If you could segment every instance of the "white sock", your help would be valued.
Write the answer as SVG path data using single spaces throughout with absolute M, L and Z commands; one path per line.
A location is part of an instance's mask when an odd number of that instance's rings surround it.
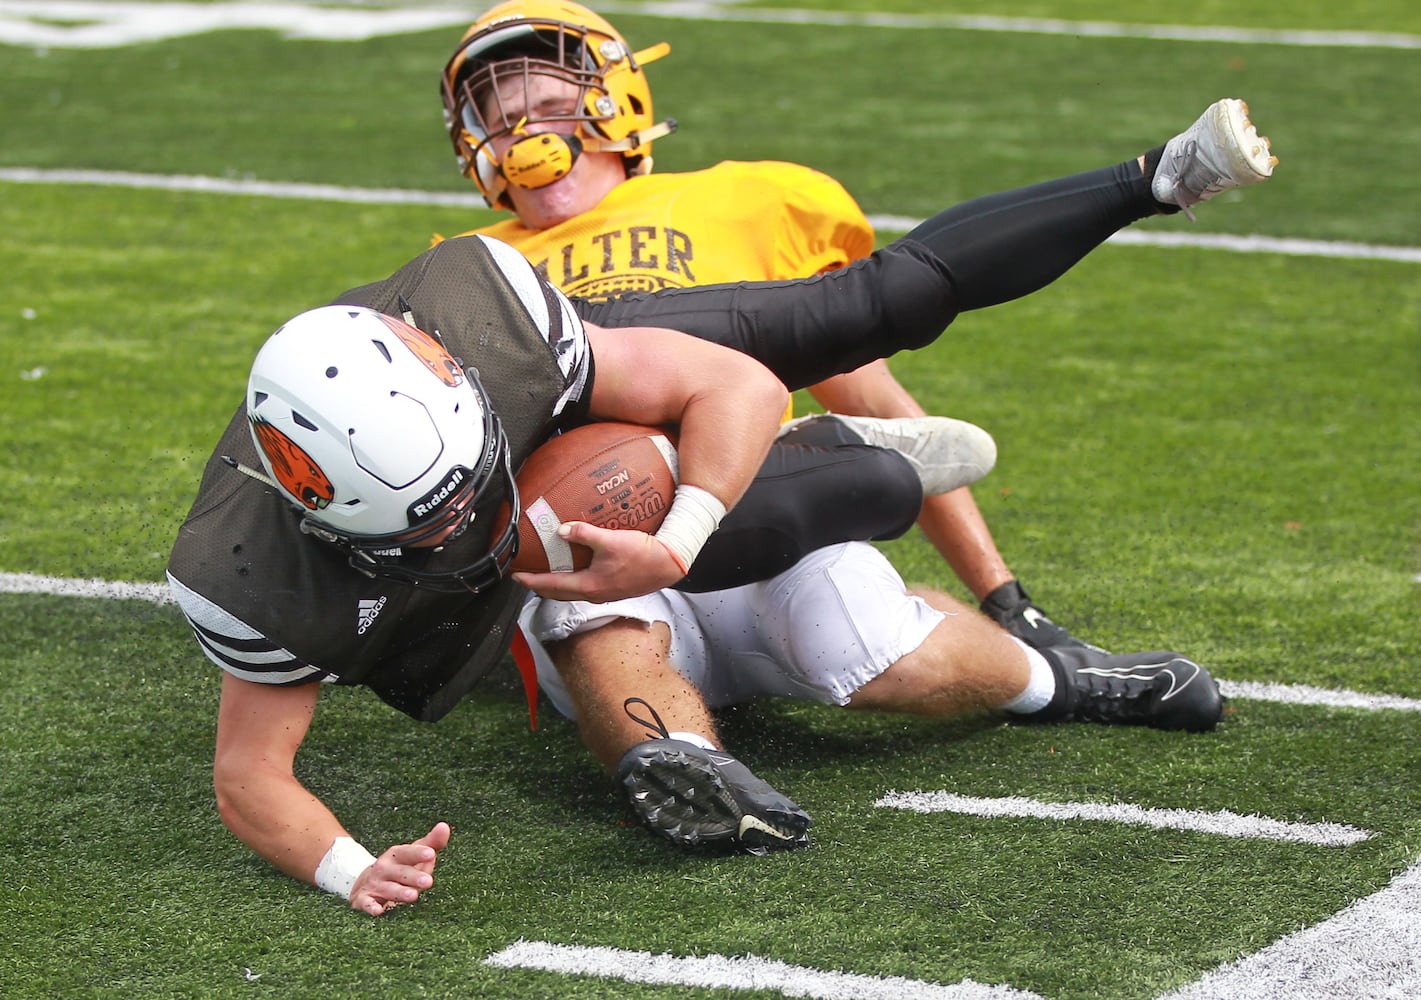
M 669 733 L 668 738 L 677 740 L 689 743 L 709 751 L 713 751 L 718 749 L 715 745 L 706 738 L 698 734 L 678 731 Z
M 1013 640 L 1025 651 L 1030 668 L 1030 672 L 1027 684 L 1024 690 L 1001 707 L 1007 711 L 1020 714 L 1029 714 L 1045 708 L 1051 701 L 1056 691 L 1056 680 L 1055 673 L 1040 652 L 1013 636 Z

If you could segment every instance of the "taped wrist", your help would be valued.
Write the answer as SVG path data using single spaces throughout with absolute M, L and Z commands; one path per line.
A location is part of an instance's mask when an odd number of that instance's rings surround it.
M 342 836 L 335 839 L 317 867 L 314 878 L 315 884 L 321 889 L 349 900 L 350 894 L 357 879 L 371 865 L 375 863 L 377 859 L 351 837 Z
M 726 512 L 725 505 L 710 492 L 695 486 L 682 484 L 677 486 L 672 503 L 659 529 L 653 537 L 666 547 L 683 573 L 687 573 L 709 537 L 719 525 Z

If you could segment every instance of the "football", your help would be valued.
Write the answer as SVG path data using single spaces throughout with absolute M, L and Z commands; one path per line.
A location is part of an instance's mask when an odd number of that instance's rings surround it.
M 617 422 L 600 422 L 580 426 L 553 438 L 533 451 L 516 475 L 522 508 L 518 527 L 519 549 L 511 568 L 525 572 L 568 571 L 585 568 L 591 560 L 591 549 L 570 544 L 556 536 L 557 528 L 566 521 L 581 521 L 605 528 L 657 531 L 671 503 L 679 477 L 674 435 L 665 429 Z M 495 531 L 501 531 L 508 515 L 506 504 L 499 516 Z

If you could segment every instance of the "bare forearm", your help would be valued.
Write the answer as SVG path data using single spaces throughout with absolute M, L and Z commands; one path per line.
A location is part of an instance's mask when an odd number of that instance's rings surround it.
M 377 858 L 350 838 L 336 816 L 294 777 L 294 759 L 309 727 L 319 691 L 319 685 L 278 686 L 255 683 L 227 674 L 223 679 L 213 774 L 219 814 L 230 830 L 260 856 L 287 875 L 343 897 L 353 908 L 377 917 L 393 906 L 414 901 L 433 884 L 432 874 L 438 852 L 448 845 L 450 828 L 441 821 L 416 841 L 389 846 Z
M 632 328 L 610 332 L 588 328 L 598 363 L 592 398 L 592 412 L 600 417 L 657 425 L 679 425 L 680 480 L 711 492 L 729 508 L 739 499 L 764 461 L 789 396 L 786 389 L 762 364 L 745 355 L 667 330 Z
M 219 770 L 215 783 L 219 813 L 224 823 L 235 836 L 272 865 L 293 878 L 313 885 L 316 868 L 337 837 L 348 835 L 342 824 L 324 804 L 291 775 L 255 769 L 225 775 Z
M 571 573 L 515 574 L 514 580 L 551 599 L 603 602 L 653 592 L 681 580 L 721 518 L 745 493 L 768 453 L 789 395 L 783 384 L 765 367 L 748 356 L 667 330 L 641 328 L 607 331 L 589 325 L 588 333 L 598 364 L 589 404 L 593 417 L 651 425 L 679 427 L 680 487 L 656 536 L 600 528 L 583 522 L 566 523 L 558 532 L 567 542 L 593 550 L 591 565 Z
M 748 403 L 743 395 L 732 398 L 729 394 L 713 393 L 695 397 L 686 406 L 678 445 L 681 481 L 698 486 L 715 495 L 729 508 L 739 500 L 763 464 L 778 427 L 783 408 L 783 398 L 767 391 Z

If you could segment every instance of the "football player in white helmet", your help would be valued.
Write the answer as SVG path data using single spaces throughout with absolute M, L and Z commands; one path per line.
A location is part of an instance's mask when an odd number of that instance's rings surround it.
M 700 546 L 721 547 L 725 572 L 747 582 L 768 577 L 741 540 L 755 522 L 732 523 L 778 430 L 787 392 L 896 352 L 930 345 L 961 312 L 1011 300 L 1048 284 L 1116 230 L 1171 206 L 1183 208 L 1271 171 L 1266 143 L 1242 127 L 1238 101 L 1219 109 L 1149 157 L 953 206 L 866 260 L 810 280 L 677 289 L 598 302 L 569 301 L 508 245 L 480 236 L 444 241 L 389 276 L 341 295 L 336 308 L 289 323 L 254 370 L 249 391 L 219 440 L 168 562 L 170 586 L 204 654 L 224 670 L 213 771 L 219 813 L 236 836 L 283 872 L 336 894 L 372 916 L 420 897 L 450 836 L 446 822 L 374 856 L 294 774 L 294 760 L 314 715 L 320 683 L 363 685 L 414 718 L 433 721 L 449 711 L 508 651 L 528 588 L 548 599 L 598 603 L 654 593 L 697 570 Z M 507 472 L 559 429 L 598 418 L 678 426 L 682 482 L 699 490 L 686 500 L 681 549 L 654 535 L 569 523 L 563 537 L 593 549 L 592 565 L 574 573 L 483 575 L 499 561 L 489 506 L 508 498 Z M 686 750 L 681 721 L 674 717 L 626 766 L 628 789 L 672 775 L 691 791 L 753 776 Z M 1172 674 L 1174 687 L 1150 686 L 1127 721 L 1173 724 L 1160 707 L 1188 678 Z M 1115 658 L 1076 646 L 1056 654 L 1063 672 L 1115 674 Z M 1056 705 L 1062 672 L 1042 718 L 1070 716 L 1075 680 Z M 324 386 L 351 377 L 348 400 L 332 398 Z M 1208 703 L 1180 728 L 1208 728 Z M 678 492 L 662 530 L 684 504 Z M 386 433 L 392 420 L 414 439 Z M 794 492 L 772 483 L 789 505 Z
M 473 564 L 439 575 L 426 573 L 396 558 L 401 551 L 451 541 L 466 530 L 482 500 L 500 483 L 516 508 L 517 496 L 507 441 L 477 374 L 461 367 L 435 339 L 400 319 L 366 309 L 335 305 L 313 310 L 291 319 L 272 335 L 254 360 L 248 383 L 247 412 L 254 444 L 269 480 L 303 513 L 300 528 L 350 553 L 355 568 L 428 586 L 447 581 L 475 590 L 494 584 L 503 575 L 514 551 L 512 525 Z

